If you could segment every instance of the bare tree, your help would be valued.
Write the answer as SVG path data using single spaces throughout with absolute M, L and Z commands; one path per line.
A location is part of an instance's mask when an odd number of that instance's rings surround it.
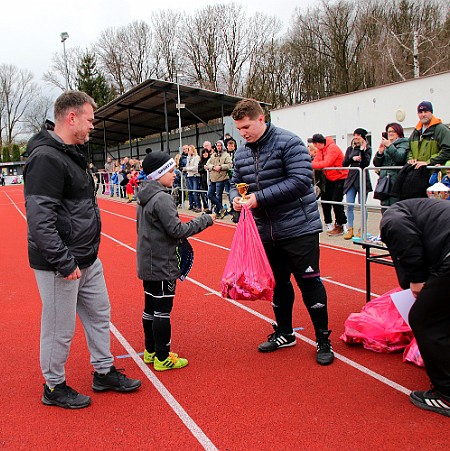
M 66 89 L 66 79 L 69 89 L 75 89 L 76 85 L 77 71 L 83 56 L 83 50 L 79 47 L 70 47 L 66 52 L 67 65 L 63 54 L 59 52 L 55 52 L 52 58 L 52 62 L 51 69 L 43 74 L 43 80 L 50 85 L 60 89 L 63 91 Z
M 380 47 L 386 55 L 387 62 L 392 72 L 390 81 L 404 80 L 448 69 L 450 65 L 450 58 L 448 50 L 449 40 L 449 30 L 450 14 L 447 0 L 416 1 L 412 0 L 397 0 L 385 7 L 382 16 L 376 19 L 383 31 L 380 41 Z
M 218 79 L 219 67 L 222 61 L 223 55 L 223 41 L 221 38 L 221 9 L 219 5 L 212 5 L 196 11 L 192 16 L 186 16 L 184 23 L 183 32 L 180 36 L 180 47 L 181 53 L 185 58 L 186 75 L 193 77 L 199 83 L 200 87 L 213 90 L 218 90 Z
M 243 6 L 235 3 L 217 5 L 221 19 L 221 33 L 222 47 L 225 57 L 221 64 L 220 73 L 222 80 L 222 84 L 226 85 L 228 94 L 236 95 L 243 87 L 243 72 L 248 66 L 250 60 L 253 55 L 266 44 L 275 31 L 281 29 L 281 22 L 274 17 L 269 17 L 260 13 L 257 13 L 249 19 Z
M 110 75 L 119 94 L 123 94 L 128 89 L 141 83 L 155 72 L 155 66 L 152 61 L 151 56 L 151 50 L 152 34 L 149 25 L 142 21 L 136 21 L 128 25 L 117 29 L 109 28 L 102 32 L 94 47 L 99 59 L 100 65 L 103 71 Z
M 153 59 L 157 78 L 167 80 L 175 80 L 177 67 L 178 64 L 178 69 L 183 70 L 181 66 L 183 62 L 181 55 L 178 55 L 178 41 L 179 29 L 181 25 L 181 13 L 170 10 L 160 10 L 152 16 L 153 33 L 154 37 L 154 43 L 152 55 Z
M 6 144 L 12 146 L 15 137 L 22 132 L 21 127 L 25 113 L 32 102 L 34 97 L 39 93 L 39 88 L 33 81 L 33 74 L 28 70 L 20 69 L 13 65 L 2 64 L 0 67 L 0 96 L 2 100 L 3 109 L 2 116 L 2 121 Z
M 252 98 L 269 103 L 275 108 L 286 104 L 284 84 L 285 55 L 282 51 L 282 41 L 276 37 L 275 32 L 271 36 L 267 34 L 265 44 L 260 47 L 251 57 L 245 88 L 243 92 L 243 96 Z
M 53 107 L 54 101 L 46 96 L 40 95 L 36 95 L 33 100 L 30 104 L 25 112 L 24 119 L 24 128 L 27 133 L 33 134 L 39 132 L 43 125 L 46 119 L 48 119 L 50 113 Z

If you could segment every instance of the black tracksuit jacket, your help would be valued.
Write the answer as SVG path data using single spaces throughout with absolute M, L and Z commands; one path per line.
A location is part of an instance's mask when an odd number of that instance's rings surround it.
M 93 179 L 87 167 L 86 160 L 82 152 L 84 146 L 66 145 L 52 132 L 43 129 L 32 137 L 27 146 L 28 159 L 24 167 L 25 201 L 28 225 L 28 252 L 30 266 L 35 269 L 57 271 L 65 277 L 72 273 L 77 266 L 81 269 L 88 267 L 97 259 L 100 240 L 101 225 L 99 212 L 95 196 Z

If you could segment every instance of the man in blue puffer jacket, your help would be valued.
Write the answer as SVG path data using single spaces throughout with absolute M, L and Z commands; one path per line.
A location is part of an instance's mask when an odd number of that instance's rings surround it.
M 248 99 L 238 102 L 232 114 L 235 124 L 241 135 L 247 142 L 236 150 L 234 171 L 232 180 L 233 186 L 230 194 L 235 210 L 241 210 L 240 197 L 234 184 L 245 183 L 249 185 L 248 206 L 252 211 L 274 275 L 276 284 L 274 294 L 273 308 L 277 324 L 273 326 L 275 330 L 258 348 L 260 352 L 269 352 L 297 344 L 292 324 L 292 314 L 294 302 L 294 290 L 290 280 L 293 273 L 315 329 L 317 345 L 317 362 L 323 366 L 332 363 L 334 357 L 329 339 L 327 301 L 326 291 L 320 278 L 319 261 L 319 233 L 323 231 L 313 186 L 312 166 L 309 152 L 300 138 L 290 132 L 265 123 L 264 112 L 257 101 Z

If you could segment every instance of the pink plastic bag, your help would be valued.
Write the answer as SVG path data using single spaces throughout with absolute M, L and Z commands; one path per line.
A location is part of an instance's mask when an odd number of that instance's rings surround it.
M 364 348 L 377 352 L 383 352 L 388 353 L 398 351 L 403 349 L 410 343 L 413 338 L 413 334 L 410 328 L 401 316 L 391 299 L 390 294 L 401 290 L 400 288 L 396 288 L 369 302 L 363 307 L 360 313 L 351 313 L 345 323 L 345 329 L 340 338 L 347 343 L 361 343 Z
M 244 204 L 232 243 L 230 252 L 222 278 L 222 296 L 236 300 L 265 300 L 272 301 L 275 284 L 274 277 L 262 243 L 252 214 Z
M 410 362 L 418 366 L 423 367 L 425 366 L 418 347 L 416 339 L 414 338 L 411 342 L 405 349 L 403 355 L 403 362 Z

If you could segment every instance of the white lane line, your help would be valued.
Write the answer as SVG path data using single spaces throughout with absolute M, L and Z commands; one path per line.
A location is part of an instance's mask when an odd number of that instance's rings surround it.
M 335 357 L 350 366 L 384 384 L 404 394 L 409 395 L 411 390 L 393 381 L 346 357 L 340 354 L 335 352 Z M 201 287 L 210 294 L 213 294 L 228 302 L 269 323 L 273 323 L 273 320 L 246 306 L 236 301 L 222 297 L 219 292 L 189 277 L 186 279 Z M 135 350 L 127 343 L 126 349 L 128 352 L 138 364 L 141 369 L 145 366 L 144 374 L 148 376 L 146 371 L 149 372 L 155 377 L 139 358 Z M 102 235 L 128 249 L 136 253 L 136 250 L 130 246 L 102 232 Z M 305 336 L 295 332 L 296 337 L 309 344 L 315 347 L 316 343 Z M 20 210 L 16 207 L 20 214 L 26 219 Z M 120 341 L 119 336 L 115 334 L 116 338 Z M 323 280 L 330 282 L 327 278 Z M 356 291 L 360 290 L 353 287 Z M 207 449 L 216 449 L 214 448 L 204 448 Z M 149 380 L 153 383 L 150 377 Z
M 393 381 L 346 357 L 340 354 L 335 352 L 335 357 L 343 362 L 365 374 L 390 387 L 405 394 L 410 395 L 411 390 Z M 264 321 L 269 323 L 273 323 L 273 320 L 243 304 L 234 300 L 222 297 L 221 293 L 194 279 L 187 277 L 186 280 L 202 288 L 210 294 L 215 295 L 220 298 Z M 296 337 L 309 344 L 316 347 L 316 343 L 305 336 L 295 332 Z M 117 240 L 102 232 L 104 236 L 111 239 L 115 242 L 135 252 L 135 250 L 128 245 Z
M 5 194 L 13 205 L 17 210 L 24 220 L 26 221 L 26 217 L 19 208 L 16 204 L 6 192 L 5 193 Z
M 101 208 L 100 211 L 110 214 L 114 216 L 120 217 L 124 219 L 130 220 L 136 223 L 136 219 L 127 216 L 112 212 L 108 210 Z M 220 222 L 216 222 L 215 225 L 216 225 L 227 228 L 231 228 L 235 229 L 237 227 L 236 226 L 225 223 Z M 184 218 L 192 219 L 194 217 L 192 216 L 186 215 L 182 213 L 178 216 L 180 216 Z
M 343 362 L 367 375 L 404 394 L 409 395 L 411 390 L 393 381 L 346 357 L 336 352 L 334 352 L 335 357 Z M 209 292 L 228 302 L 271 324 L 273 320 L 250 308 L 249 307 L 234 300 L 222 297 L 221 293 L 189 277 L 186 279 Z M 296 337 L 309 344 L 316 347 L 316 342 L 297 332 L 294 332 Z
M 327 249 L 339 251 L 344 253 L 348 253 L 354 255 L 361 256 L 365 257 L 365 253 L 364 251 L 352 250 L 340 247 L 338 247 L 323 243 L 321 243 L 320 246 Z
M 331 280 L 326 277 L 325 276 L 322 280 L 331 284 L 337 285 L 353 291 L 359 292 L 364 294 L 367 292 L 363 289 L 360 289 L 346 284 Z M 197 238 L 193 237 L 189 239 L 214 247 L 219 248 L 226 251 L 230 251 L 230 248 L 223 246 Z M 104 210 L 101 210 L 112 215 L 120 217 L 126 219 L 131 220 L 135 222 L 136 220 L 132 218 L 115 213 Z M 364 254 L 350 251 L 346 251 L 345 249 L 337 248 L 329 248 L 335 250 L 345 252 L 357 255 L 360 255 L 364 256 Z M 381 295 L 371 292 L 371 297 L 378 297 Z M 105 235 L 106 236 L 121 245 L 121 243 L 115 239 L 109 236 Z M 128 248 L 133 249 L 129 247 L 129 245 Z
M 203 447 L 205 450 L 212 451 L 218 450 L 215 446 L 202 430 L 189 415 L 165 386 L 148 367 L 139 356 L 135 350 L 112 323 L 109 324 L 112 332 L 141 370 L 168 404 L 171 408 Z
M 201 429 L 176 400 L 169 391 L 149 369 L 140 358 L 137 353 L 114 325 L 114 324 L 110 322 L 110 329 L 113 334 L 122 345 L 128 353 L 168 404 L 193 435 L 203 447 L 206 451 L 216 451 L 217 449 L 212 442 Z M 136 252 L 135 249 L 121 242 L 106 234 L 101 233 L 106 237 L 132 251 Z M 26 221 L 26 217 L 16 205 L 12 199 L 5 193 L 11 202 L 20 214 Z
M 366 290 L 364 289 L 360 289 L 346 284 L 332 280 L 329 276 L 327 277 L 321 277 L 322 281 L 327 282 L 331 284 L 337 285 L 353 291 L 355 291 L 366 294 Z M 370 295 L 374 297 L 378 297 L 381 295 L 371 292 Z

